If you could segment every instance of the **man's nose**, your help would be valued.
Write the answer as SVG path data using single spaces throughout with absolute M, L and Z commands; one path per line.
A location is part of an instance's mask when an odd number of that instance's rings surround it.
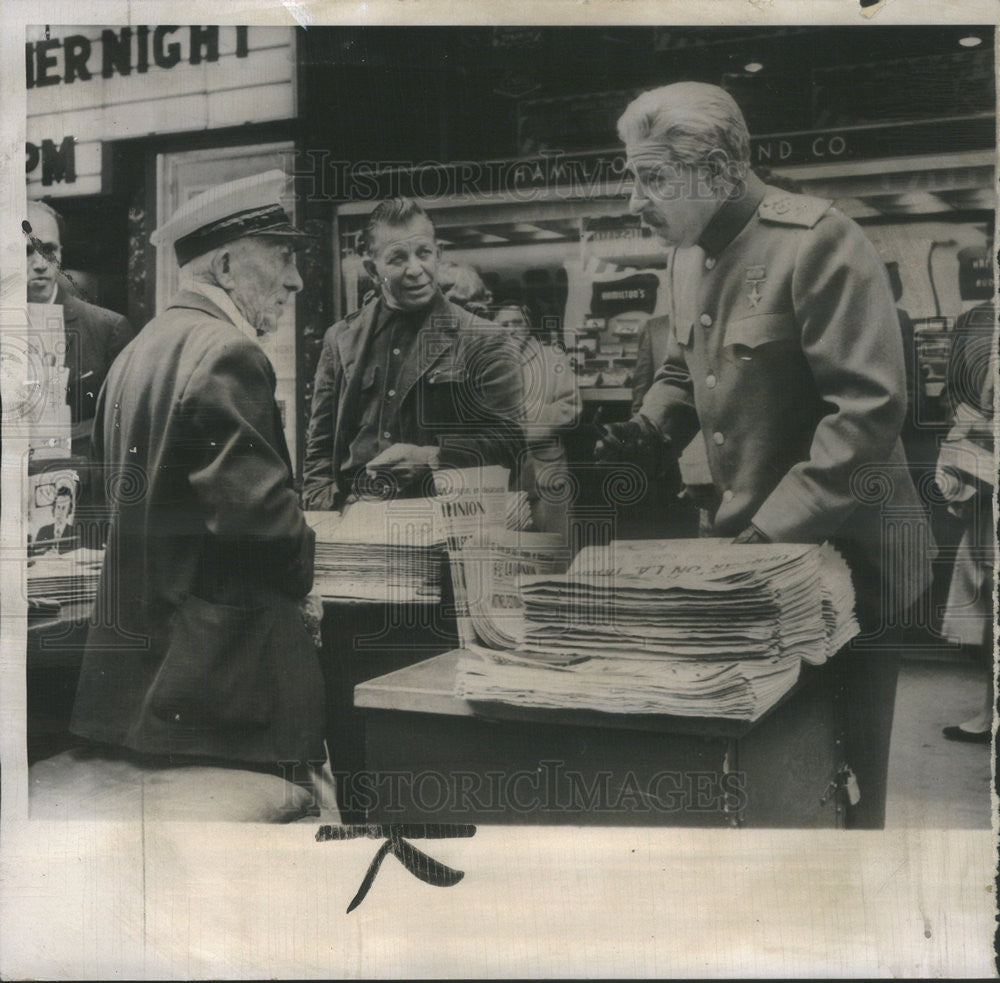
M 648 198 L 645 193 L 641 191 L 638 187 L 634 187 L 630 195 L 629 202 L 629 211 L 633 214 L 640 214 L 646 206 L 648 202 Z
M 417 256 L 413 255 L 409 259 L 407 263 L 405 272 L 407 277 L 414 278 L 418 278 L 423 275 L 424 268 Z
M 49 267 L 50 261 L 44 256 L 40 250 L 36 249 L 31 253 L 31 266 L 38 271 L 44 271 Z
M 294 261 L 289 264 L 288 272 L 285 279 L 285 288 L 294 293 L 299 291 L 303 288 L 304 284 L 300 274 L 297 268 L 297 265 Z

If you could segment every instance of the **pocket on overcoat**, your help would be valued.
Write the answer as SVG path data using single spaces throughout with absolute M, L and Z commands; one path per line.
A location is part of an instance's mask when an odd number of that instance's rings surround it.
M 245 607 L 216 604 L 189 593 L 172 616 L 166 653 L 150 690 L 150 708 L 156 716 L 175 725 L 203 728 L 263 728 L 270 724 L 273 716 L 274 686 L 270 676 L 269 646 L 274 644 L 276 611 L 272 606 Z

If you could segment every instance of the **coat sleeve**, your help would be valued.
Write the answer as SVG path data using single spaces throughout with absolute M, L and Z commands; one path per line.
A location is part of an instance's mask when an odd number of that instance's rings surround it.
M 642 400 L 638 413 L 657 426 L 663 435 L 671 441 L 678 456 L 699 430 L 697 413 L 695 408 L 692 379 L 681 347 L 671 326 L 664 358 Z M 650 338 L 650 358 L 652 350 Z
M 468 426 L 461 432 L 439 436 L 440 467 L 451 468 L 472 467 L 482 465 L 501 465 L 517 473 L 525 444 L 523 421 L 523 392 L 520 356 L 516 346 L 506 334 L 491 329 L 488 333 L 478 335 L 471 340 L 466 351 L 467 377 L 462 409 Z
M 654 364 L 651 340 L 648 327 L 645 323 L 640 330 L 637 340 L 636 361 L 633 373 L 631 412 L 633 416 L 640 411 L 644 397 L 651 387 L 657 366 Z
M 831 411 L 816 426 L 808 458 L 791 467 L 761 506 L 752 522 L 774 541 L 822 541 L 844 524 L 858 503 L 851 483 L 862 466 L 887 462 L 898 439 L 905 415 L 906 378 L 901 334 L 886 271 L 873 246 L 854 223 L 834 212 L 825 215 L 799 248 L 792 280 L 792 299 L 803 351 L 820 395 Z
M 250 341 L 242 339 L 211 347 L 202 358 L 183 392 L 182 403 L 189 424 L 191 463 L 188 480 L 200 504 L 208 533 L 235 553 L 252 557 L 255 575 L 271 587 L 293 597 L 305 596 L 312 587 L 315 533 L 307 526 L 292 484 L 274 399 L 275 379 L 266 355 Z
M 343 375 L 335 339 L 337 327 L 333 326 L 325 335 L 316 371 L 309 424 L 307 432 L 303 468 L 303 483 L 302 494 L 304 507 L 308 509 L 331 510 L 337 507 L 338 491 L 333 454 L 338 402 Z

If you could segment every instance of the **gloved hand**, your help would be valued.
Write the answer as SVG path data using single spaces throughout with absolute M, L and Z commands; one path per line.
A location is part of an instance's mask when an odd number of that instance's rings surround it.
M 595 444 L 594 453 L 595 461 L 627 461 L 635 463 L 653 463 L 669 441 L 652 422 L 640 414 L 625 422 L 605 424 L 600 427 L 600 435 Z
M 769 543 L 770 539 L 764 533 L 751 523 L 738 535 L 732 540 L 733 544 Z

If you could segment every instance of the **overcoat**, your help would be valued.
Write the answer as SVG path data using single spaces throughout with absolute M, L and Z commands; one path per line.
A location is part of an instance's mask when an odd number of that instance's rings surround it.
M 700 429 L 704 438 L 711 474 L 720 502 L 714 521 L 716 536 L 736 536 L 751 523 L 775 542 L 836 542 L 852 567 L 863 626 L 869 632 L 887 628 L 927 589 L 934 550 L 927 517 L 910 476 L 899 437 L 906 409 L 906 379 L 899 325 L 884 264 L 859 227 L 825 200 L 769 188 L 751 174 L 743 193 L 724 202 L 695 246 L 675 249 L 671 256 L 672 312 L 666 356 L 639 410 L 681 450 Z
M 217 306 L 197 292 L 183 292 L 128 345 L 111 368 L 97 404 L 93 450 L 103 461 L 103 483 L 112 517 L 98 595 L 89 632 L 71 727 L 77 735 L 143 752 L 267 763 L 324 759 L 323 682 L 316 654 L 297 605 L 312 587 L 314 536 L 299 507 L 274 391 L 275 373 L 264 351 L 236 327 Z

